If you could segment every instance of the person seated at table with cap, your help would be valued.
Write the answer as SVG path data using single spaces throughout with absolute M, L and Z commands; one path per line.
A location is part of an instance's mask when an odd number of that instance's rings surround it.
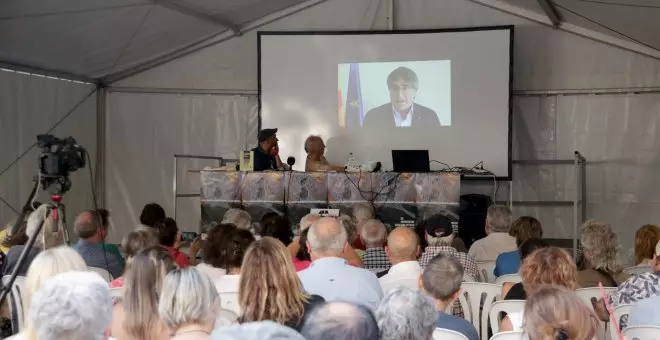
M 258 146 L 253 149 L 253 171 L 278 170 L 284 170 L 284 166 L 278 154 L 279 150 L 278 145 L 278 140 L 276 136 L 278 129 L 274 128 L 275 129 L 262 129 L 258 134 Z
M 312 135 L 305 140 L 304 147 L 307 156 L 305 166 L 305 171 L 344 171 L 346 166 L 333 165 L 328 162 L 324 155 L 325 145 L 321 137 Z

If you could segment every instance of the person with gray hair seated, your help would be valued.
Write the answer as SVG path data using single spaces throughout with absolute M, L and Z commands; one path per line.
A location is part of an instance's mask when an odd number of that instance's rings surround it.
M 28 316 L 35 328 L 38 340 L 99 340 L 107 338 L 107 333 L 112 317 L 112 299 L 108 283 L 97 274 L 92 272 L 66 272 L 53 277 L 46 281 L 42 287 L 34 296 L 31 303 Z
M 512 215 L 511 211 L 508 207 L 500 205 L 492 205 L 487 211 L 485 230 L 487 236 L 473 243 L 468 252 L 468 254 L 478 261 L 495 261 L 501 253 L 514 251 L 517 249 L 516 240 L 513 236 L 509 235 L 509 231 L 512 223 Z
M 346 302 L 329 302 L 314 309 L 303 325 L 301 332 L 305 339 L 310 340 L 380 340 L 380 332 L 375 318 L 371 311 L 364 307 Z
M 384 247 L 387 237 L 387 229 L 381 221 L 374 219 L 370 219 L 363 224 L 360 236 L 366 247 L 365 251 L 361 258 L 364 268 L 376 272 L 380 272 L 390 270 L 391 264 Z
M 374 208 L 371 204 L 367 203 L 357 203 L 352 206 L 351 212 L 351 216 L 355 222 L 358 234 L 361 234 L 362 227 L 367 220 L 375 219 L 375 213 Z M 363 243 L 361 238 L 357 238 L 351 245 L 354 249 L 359 250 L 365 250 L 367 246 Z
M 464 335 L 470 340 L 479 340 L 479 335 L 474 326 L 469 322 L 463 318 L 444 313 L 445 311 L 458 298 L 461 293 L 461 286 L 463 279 L 463 269 L 459 261 L 456 257 L 442 253 L 432 259 L 425 268 L 419 280 L 420 289 L 434 299 L 437 312 L 437 318 L 436 327 L 455 331 Z
M 372 310 L 376 309 L 383 295 L 382 289 L 375 274 L 367 270 L 349 265 L 343 257 L 344 253 L 348 248 L 346 231 L 335 218 L 322 218 L 309 227 L 307 245 L 313 263 L 308 269 L 298 272 L 299 277 L 306 291 L 310 294 L 315 294 L 321 296 L 327 301 L 347 301 L 367 306 Z
M 224 215 L 221 224 L 231 224 L 235 225 L 238 229 L 242 229 L 252 231 L 252 219 L 248 212 L 241 209 L 233 208 L 228 210 Z
M 460 262 L 463 267 L 465 276 L 464 280 L 475 281 L 479 274 L 475 259 L 471 256 L 465 253 L 457 251 L 452 245 L 456 236 L 453 229 L 451 220 L 446 216 L 438 214 L 433 216 L 422 223 L 422 227 L 428 245 L 425 249 L 419 260 L 420 265 L 423 269 L 430 260 L 440 253 L 445 253 L 456 257 Z
M 162 290 L 158 306 L 158 313 L 164 325 L 170 330 L 172 335 L 170 339 L 210 339 L 210 335 L 214 328 L 217 311 L 219 307 L 220 299 L 212 281 L 207 275 L 194 268 L 189 267 L 184 269 L 177 269 L 167 274 L 163 282 Z
M 102 247 L 108 235 L 108 227 L 102 225 L 101 215 L 95 211 L 87 211 L 82 213 L 76 218 L 74 226 L 75 233 L 79 240 L 73 247 L 83 258 L 89 267 L 101 268 L 106 270 L 111 274 L 113 279 L 122 276 L 124 269 L 124 261 L 122 258 Z
M 432 338 L 433 331 L 436 327 L 436 311 L 432 300 L 427 296 L 417 290 L 413 290 L 409 288 L 400 287 L 393 290 L 385 297 L 376 311 L 375 315 L 381 335 L 381 340 L 397 340 L 401 339 L 412 340 L 428 340 Z
M 216 340 L 305 340 L 305 338 L 293 329 L 276 323 L 271 321 L 263 321 L 259 322 L 245 323 L 244 324 L 216 329 L 211 335 L 211 339 Z

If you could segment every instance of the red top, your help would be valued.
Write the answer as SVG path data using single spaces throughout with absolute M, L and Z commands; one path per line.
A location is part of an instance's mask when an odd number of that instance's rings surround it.
M 190 266 L 190 261 L 188 257 L 185 253 L 181 252 L 178 250 L 171 247 L 163 246 L 162 247 L 164 248 L 168 251 L 170 255 L 178 267 L 182 269 L 187 267 Z
M 110 282 L 110 288 L 122 288 L 124 284 L 124 276 L 121 276 L 115 279 Z
M 293 263 L 296 271 L 301 271 L 306 269 L 311 265 L 311 261 L 303 260 L 305 261 L 300 260 L 296 257 L 294 255 L 293 259 Z

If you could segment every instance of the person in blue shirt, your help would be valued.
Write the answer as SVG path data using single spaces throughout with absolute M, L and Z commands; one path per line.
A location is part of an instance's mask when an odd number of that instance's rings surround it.
M 85 261 L 88 267 L 102 268 L 106 270 L 115 278 L 123 275 L 124 263 L 123 259 L 99 244 L 104 243 L 108 233 L 108 229 L 102 225 L 102 216 L 96 211 L 91 210 L 84 212 L 77 217 L 74 226 L 75 233 L 79 240 L 73 247 L 82 257 Z
M 457 317 L 444 312 L 459 296 L 462 293 L 461 286 L 463 279 L 463 268 L 460 262 L 455 256 L 445 253 L 441 253 L 429 261 L 420 277 L 419 288 L 434 299 L 437 312 L 437 318 L 436 327 L 451 330 L 462 334 L 466 336 L 468 340 L 480 340 L 478 332 L 472 324 L 463 318 Z
M 541 238 L 543 233 L 541 223 L 536 218 L 529 216 L 522 216 L 515 220 L 510 230 L 510 235 L 515 237 L 518 250 L 502 253 L 497 257 L 494 271 L 494 275 L 497 277 L 508 274 L 514 274 L 519 272 L 521 262 L 521 258 L 519 249 L 521 245 L 530 239 Z
M 258 134 L 258 144 L 253 150 L 253 171 L 278 170 L 283 170 L 284 166 L 278 154 L 278 139 L 276 136 L 278 129 L 262 129 Z

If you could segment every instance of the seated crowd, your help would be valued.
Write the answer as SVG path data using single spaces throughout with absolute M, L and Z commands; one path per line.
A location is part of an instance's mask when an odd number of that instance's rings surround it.
M 371 205 L 356 204 L 351 214 L 333 218 L 308 214 L 294 227 L 288 217 L 269 212 L 256 223 L 245 210 L 229 209 L 221 221 L 205 230 L 205 237 L 184 243 L 176 222 L 156 203 L 144 206 L 138 228 L 124 236 L 120 247 L 105 243 L 111 222 L 108 210 L 87 211 L 77 216 L 73 227 L 78 240 L 72 247 L 63 245 L 62 229 L 52 225 L 45 205 L 31 212 L 25 224 L 5 230 L 1 271 L 6 277 L 15 271 L 24 278 L 21 322 L 17 322 L 16 303 L 2 305 L 2 316 L 12 321 L 13 329 L 2 329 L 11 339 L 48 340 L 108 339 L 131 340 L 188 339 L 428 340 L 441 338 L 433 333 L 439 328 L 459 333 L 469 340 L 488 339 L 488 335 L 465 318 L 471 309 L 459 302 L 470 282 L 491 282 L 493 277 L 520 275 L 518 280 L 501 284 L 502 300 L 524 300 L 522 309 L 502 316 L 498 331 L 518 331 L 532 339 L 590 340 L 602 338 L 602 325 L 611 319 L 607 308 L 633 303 L 631 315 L 621 320 L 621 325 L 660 325 L 660 228 L 647 224 L 635 234 L 635 265 L 642 266 L 639 274 L 627 275 L 619 263 L 620 247 L 618 236 L 608 224 L 588 220 L 580 230 L 581 255 L 575 260 L 567 251 L 544 241 L 541 221 L 526 215 L 512 221 L 511 211 L 502 205 L 489 207 L 484 228 L 488 237 L 476 241 L 460 240 L 450 218 L 441 214 L 432 215 L 414 227 L 397 227 L 390 230 L 377 218 Z M 575 289 L 601 286 L 613 288 L 605 298 L 593 298 L 590 304 L 579 299 Z M 26 249 L 28 238 L 37 238 L 32 249 Z M 21 252 L 26 251 L 25 263 L 18 268 Z

